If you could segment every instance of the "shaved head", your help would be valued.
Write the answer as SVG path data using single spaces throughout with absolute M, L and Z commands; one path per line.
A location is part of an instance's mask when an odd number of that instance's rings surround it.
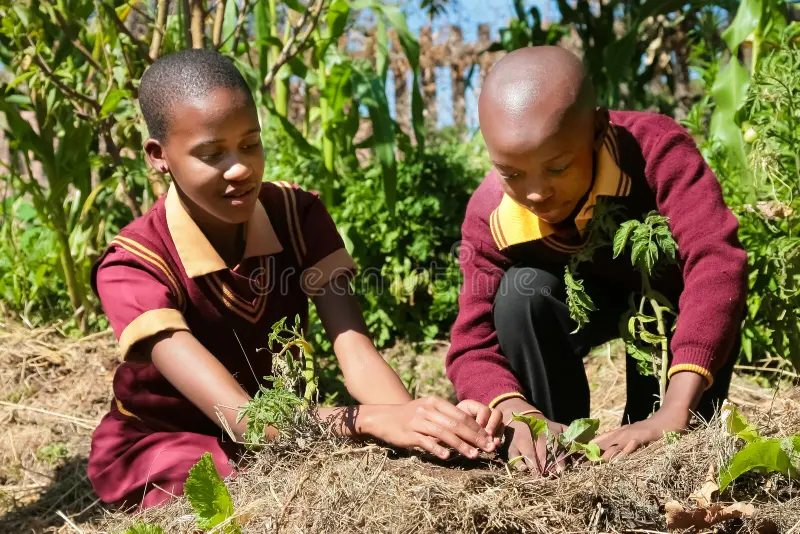
M 479 102 L 479 113 L 481 122 L 492 119 L 499 120 L 507 126 L 520 122 L 530 125 L 529 118 L 536 116 L 536 122 L 551 125 L 576 112 L 593 112 L 595 105 L 594 91 L 580 59 L 565 49 L 554 46 L 541 46 L 520 49 L 510 53 L 495 64 L 488 75 L 481 90 Z
M 505 56 L 493 66 L 482 87 L 479 102 L 480 127 L 490 156 L 506 193 L 548 222 L 565 221 L 581 202 L 592 183 L 594 150 L 601 146 L 607 123 L 607 112 L 596 110 L 594 90 L 580 59 L 563 48 L 551 46 L 522 48 Z

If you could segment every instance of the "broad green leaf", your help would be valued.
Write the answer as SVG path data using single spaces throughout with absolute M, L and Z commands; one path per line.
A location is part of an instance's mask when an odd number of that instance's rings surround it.
M 748 442 L 753 442 L 760 439 L 760 435 L 756 427 L 747 421 L 736 406 L 730 403 L 726 402 L 721 409 L 721 417 L 729 434 L 740 438 Z
M 385 86 L 386 83 L 389 65 L 389 45 L 386 24 L 383 18 L 379 17 L 377 22 L 376 37 L 376 70 L 378 74 L 382 79 Z
M 653 334 L 645 329 L 641 329 L 639 332 L 639 337 L 645 342 L 654 345 L 658 345 L 665 341 L 666 337 L 657 334 Z
M 630 220 L 622 223 L 615 234 L 613 242 L 613 258 L 616 258 L 624 251 L 631 233 L 638 224 L 640 224 L 639 221 L 634 220 Z
M 269 52 L 270 40 L 274 37 L 271 33 L 270 19 L 267 0 L 256 0 L 253 10 L 253 15 L 255 31 L 255 45 L 257 48 L 259 73 L 261 82 L 265 79 L 269 68 Z M 233 0 L 228 0 L 234 3 Z
M 648 242 L 644 240 L 635 240 L 633 244 L 631 256 L 631 261 L 633 265 L 636 265 L 648 249 Z
M 549 432 L 546 421 L 542 419 L 527 415 L 521 415 L 513 412 L 512 416 L 512 420 L 522 422 L 528 425 L 531 433 L 531 438 L 536 439 L 542 432 Z
M 33 71 L 29 71 L 17 77 L 6 86 L 6 93 L 9 93 L 13 88 L 22 83 L 36 74 L 38 73 L 34 69 Z
M 193 509 L 198 527 L 203 530 L 209 530 L 230 518 L 234 512 L 233 505 L 227 487 L 217 471 L 210 453 L 205 453 L 197 464 L 190 469 L 189 476 L 185 484 L 184 491 L 188 501 Z M 234 525 L 229 529 L 225 529 L 232 534 L 240 529 Z
M 585 444 L 592 440 L 596 435 L 599 425 L 599 419 L 582 418 L 573 421 L 565 431 L 558 435 L 558 440 L 561 445 L 566 446 L 574 442 Z
M 756 31 L 759 26 L 764 7 L 763 0 L 742 0 L 736 12 L 735 17 L 728 28 L 722 33 L 722 37 L 731 51 L 733 56 L 736 57 L 738 48 L 750 35 Z
M 352 95 L 352 86 L 351 82 L 352 68 L 350 61 L 334 65 L 327 77 L 325 86 L 322 89 L 322 95 L 328 100 L 329 109 L 335 114 L 343 113 L 345 103 L 351 99 Z
M 352 80 L 359 104 L 367 108 L 373 128 L 374 146 L 382 170 L 384 191 L 388 209 L 393 215 L 396 202 L 396 180 L 397 168 L 394 151 L 395 147 L 394 122 L 390 118 L 389 108 L 384 85 L 380 77 L 367 65 L 357 67 L 353 62 Z
M 424 151 L 424 105 L 420 89 L 420 67 L 419 63 L 420 51 L 419 42 L 408 27 L 405 15 L 397 6 L 383 5 L 383 13 L 397 34 L 400 44 L 412 70 L 413 76 L 411 91 L 412 125 L 417 143 L 418 150 Z
M 297 0 L 284 0 L 284 4 L 291 9 L 299 13 L 303 13 L 306 8 L 302 3 Z
M 328 9 L 326 16 L 328 27 L 329 37 L 334 40 L 339 38 L 343 34 L 347 24 L 350 8 L 346 0 L 335 0 Z
M 768 439 L 749 443 L 732 458 L 728 466 L 720 471 L 719 482 L 720 492 L 724 491 L 727 486 L 743 474 L 752 470 L 758 470 L 762 472 L 775 472 L 782 473 L 790 477 L 797 477 L 797 471 L 792 465 L 789 457 L 783 449 L 779 439 Z
M 637 328 L 636 330 L 636 325 L 637 317 L 635 316 L 631 316 L 628 320 L 628 333 L 630 334 L 631 338 L 636 338 Z
M 164 530 L 159 526 L 144 523 L 140 522 L 135 524 L 120 534 L 166 534 Z
M 239 15 L 238 12 L 237 0 L 226 0 L 225 6 L 222 33 L 221 36 L 222 42 L 221 51 L 231 53 L 233 49 L 234 40 L 233 36 L 236 29 Z M 266 4 L 268 0 L 257 0 L 257 4 L 253 8 L 257 8 L 259 4 Z M 266 76 L 266 72 L 261 80 Z
M 569 449 L 569 453 L 579 452 L 583 452 L 587 459 L 593 462 L 598 462 L 602 461 L 602 454 L 598 445 L 594 443 L 587 443 L 587 444 L 576 442 L 572 442 Z
M 734 56 L 728 63 L 717 75 L 711 90 L 713 96 L 716 102 L 716 108 L 712 116 L 710 127 L 710 136 L 717 139 L 723 143 L 730 156 L 741 170 L 743 188 L 750 199 L 754 196 L 751 174 L 747 167 L 743 135 L 740 127 L 735 121 L 740 108 L 745 100 L 749 83 L 749 73 Z
M 108 94 L 102 104 L 101 112 L 100 113 L 102 117 L 106 117 L 115 111 L 120 101 L 128 95 L 128 90 L 115 89 Z

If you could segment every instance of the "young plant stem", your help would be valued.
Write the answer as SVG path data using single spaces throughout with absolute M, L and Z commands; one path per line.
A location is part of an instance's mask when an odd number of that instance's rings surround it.
M 642 272 L 644 295 L 653 309 L 656 319 L 657 333 L 661 336 L 660 349 L 661 354 L 660 363 L 657 367 L 655 356 L 653 360 L 655 374 L 659 377 L 659 405 L 662 406 L 665 398 L 669 361 L 668 343 L 662 305 L 656 299 L 649 282 L 649 278 Z
M 216 8 L 213 28 L 212 33 L 212 43 L 215 48 L 219 48 L 221 43 L 224 18 L 225 16 L 226 0 L 218 0 Z
M 330 111 L 329 101 L 322 93 L 320 96 L 320 116 L 322 135 L 322 143 L 323 161 L 326 172 L 325 174 L 323 188 L 323 200 L 328 205 L 333 205 L 333 183 L 335 175 L 334 160 L 335 148 L 328 118 Z M 323 60 L 319 62 L 318 77 L 320 83 L 320 87 L 325 87 L 327 80 L 326 66 Z
M 204 22 L 205 12 L 203 4 L 203 0 L 191 0 L 191 34 L 192 48 L 203 48 L 205 39 L 204 30 Z

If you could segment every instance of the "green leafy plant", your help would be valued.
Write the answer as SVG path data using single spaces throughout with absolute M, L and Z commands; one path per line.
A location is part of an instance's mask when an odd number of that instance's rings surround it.
M 731 458 L 726 467 L 720 470 L 719 479 L 719 487 L 721 492 L 743 474 L 752 471 L 764 473 L 781 473 L 790 478 L 800 479 L 800 433 L 786 438 L 766 438 L 761 436 L 755 426 L 749 423 L 736 407 L 727 402 L 722 409 L 722 416 L 727 432 L 748 444 Z
M 130 527 L 125 531 L 119 534 L 166 534 L 164 530 L 160 526 L 139 522 Z
M 205 453 L 198 462 L 190 469 L 189 476 L 184 487 L 186 497 L 193 510 L 198 528 L 202 530 L 209 530 L 224 524 L 218 531 L 227 534 L 242 534 L 237 521 L 233 518 L 234 508 L 227 487 L 217 471 L 211 453 Z
M 273 354 L 273 376 L 264 378 L 272 387 L 261 386 L 255 396 L 238 411 L 237 423 L 247 416 L 247 423 L 244 441 L 247 446 L 254 447 L 264 444 L 266 428 L 272 427 L 286 433 L 301 420 L 316 402 L 317 398 L 318 380 L 312 351 L 308 342 L 304 339 L 298 315 L 293 328 L 286 327 L 286 317 L 275 323 L 269 338 L 269 351 L 276 343 L 281 349 Z M 302 386 L 304 388 L 302 396 L 297 393 Z
M 500 41 L 491 45 L 487 52 L 505 51 L 510 52 L 527 46 L 548 45 L 557 45 L 569 32 L 569 26 L 557 23 L 543 24 L 540 9 L 535 6 L 526 11 L 523 0 L 514 0 L 513 4 L 516 16 L 509 21 L 509 26 L 500 29 Z
M 50 465 L 54 465 L 63 459 L 68 457 L 69 451 L 66 444 L 62 442 L 53 442 L 40 447 L 36 452 L 36 457 L 40 460 L 49 463 Z
M 593 462 L 601 462 L 601 451 L 597 445 L 589 442 L 595 437 L 599 426 L 599 420 L 586 418 L 573 421 L 565 431 L 555 436 L 549 429 L 545 420 L 534 416 L 515 414 L 511 420 L 523 422 L 528 425 L 535 448 L 539 436 L 544 433 L 546 437 L 546 449 L 544 465 L 540 464 L 538 453 L 535 454 L 534 460 L 537 464 L 538 471 L 545 476 L 557 474 L 558 467 L 564 463 L 573 464 L 583 457 Z M 523 455 L 509 460 L 508 465 L 510 467 L 524 459 Z
M 655 268 L 661 265 L 670 264 L 676 261 L 677 246 L 669 230 L 668 218 L 660 215 L 656 212 L 650 212 L 643 221 L 633 220 L 624 222 L 615 235 L 613 247 L 614 258 L 618 257 L 630 248 L 631 262 L 640 275 L 642 283 L 638 306 L 635 305 L 634 295 L 630 299 L 632 305 L 621 321 L 621 333 L 626 344 L 626 350 L 636 361 L 639 372 L 646 375 L 653 374 L 659 378 L 660 394 L 661 403 L 665 398 L 669 360 L 669 350 L 667 333 L 668 325 L 668 315 L 678 317 L 674 307 L 665 296 L 651 287 L 651 279 Z M 655 324 L 655 333 L 650 330 L 649 324 Z
M 572 257 L 565 270 L 564 278 L 570 315 L 577 324 L 576 333 L 590 321 L 590 315 L 596 308 L 590 296 L 586 292 L 582 281 L 578 276 L 578 266 L 584 262 L 590 262 L 595 250 L 600 247 L 612 245 L 614 260 L 629 250 L 631 263 L 641 277 L 641 289 L 636 304 L 634 293 L 629 296 L 630 310 L 620 320 L 620 331 L 628 352 L 637 362 L 637 368 L 641 374 L 659 376 L 660 396 L 663 402 L 666 389 L 669 354 L 667 333 L 668 325 L 668 315 L 677 316 L 674 307 L 665 296 L 652 287 L 651 280 L 658 267 L 676 262 L 677 246 L 669 230 L 668 219 L 654 211 L 646 215 L 643 221 L 632 219 L 617 225 L 622 212 L 602 201 L 595 209 L 595 216 L 587 229 L 589 233 L 586 246 Z M 651 323 L 655 328 L 656 332 L 651 332 Z

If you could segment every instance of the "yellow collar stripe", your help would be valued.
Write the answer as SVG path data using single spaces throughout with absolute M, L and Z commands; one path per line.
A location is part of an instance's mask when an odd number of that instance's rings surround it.
M 519 244 L 546 238 L 555 234 L 555 228 L 541 220 L 532 212 L 504 194 L 499 205 L 490 216 L 490 227 L 495 243 L 500 250 Z M 595 183 L 583 208 L 575 218 L 575 224 L 582 232 L 591 219 L 597 199 L 602 196 L 625 197 L 629 195 L 631 190 L 631 178 L 622 172 L 618 164 L 619 160 L 618 144 L 613 125 L 611 125 L 598 156 Z M 578 250 L 581 246 L 573 246 L 558 242 L 554 237 L 546 241 L 550 247 L 566 252 Z

